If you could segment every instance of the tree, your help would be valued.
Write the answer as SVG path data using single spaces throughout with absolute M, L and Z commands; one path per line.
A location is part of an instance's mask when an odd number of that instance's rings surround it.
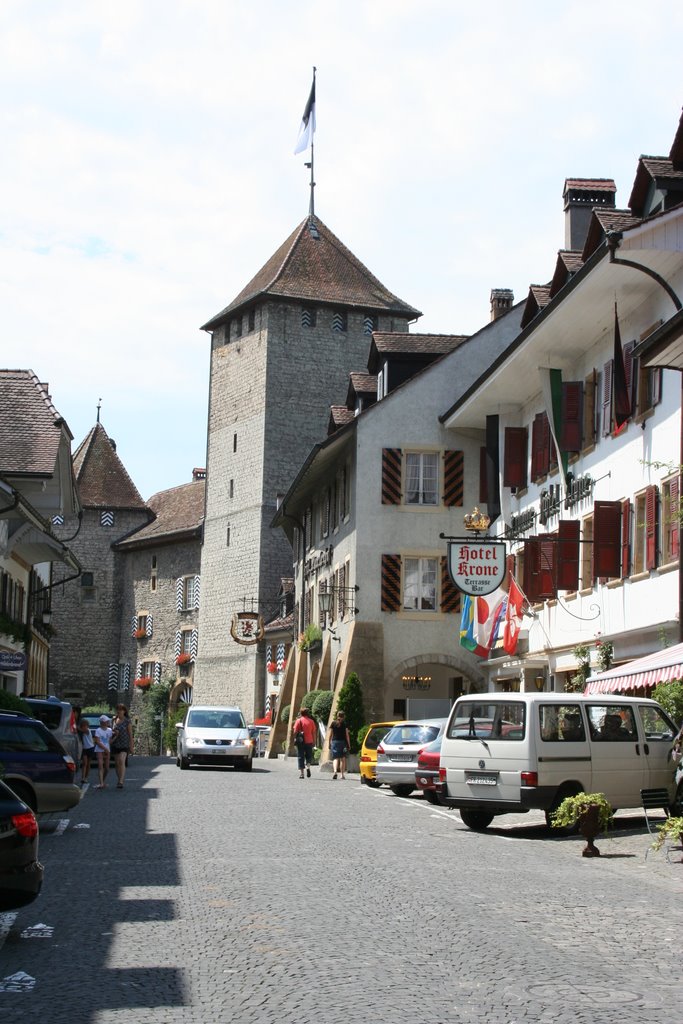
M 652 698 L 660 704 L 661 706 L 679 727 L 683 721 L 683 681 L 679 680 L 673 680 L 666 682 L 660 682 L 654 689 L 652 693 Z
M 357 673 L 353 672 L 348 676 L 339 693 L 337 705 L 337 710 L 344 712 L 351 741 L 351 752 L 355 753 L 358 749 L 358 733 L 365 720 L 362 691 L 362 683 Z

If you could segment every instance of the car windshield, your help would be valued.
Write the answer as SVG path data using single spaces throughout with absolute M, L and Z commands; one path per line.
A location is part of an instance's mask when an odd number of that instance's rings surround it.
M 440 726 L 434 725 L 405 724 L 393 728 L 384 736 L 384 743 L 388 745 L 395 745 L 418 744 L 423 745 L 430 742 L 436 738 L 439 734 Z
M 207 729 L 237 729 L 245 727 L 243 716 L 240 711 L 213 711 L 196 709 L 198 710 L 188 712 L 187 727 Z
M 382 739 L 387 733 L 390 727 L 386 725 L 381 725 L 369 730 L 364 740 L 364 746 L 369 750 L 376 750 L 378 745 Z
M 512 701 L 508 703 L 463 702 L 457 705 L 455 716 L 450 723 L 448 731 L 448 738 L 467 739 L 491 739 L 520 740 L 525 737 L 526 709 L 525 703 Z

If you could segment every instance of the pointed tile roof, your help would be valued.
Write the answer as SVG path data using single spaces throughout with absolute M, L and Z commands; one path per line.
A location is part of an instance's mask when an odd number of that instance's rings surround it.
M 2 369 L 0 373 L 0 471 L 10 475 L 21 474 L 43 476 L 53 476 L 64 430 L 68 438 L 72 436 L 65 422 L 52 403 L 47 384 L 41 383 L 32 370 L 18 370 Z
M 91 430 L 76 451 L 73 458 L 74 470 L 82 505 L 91 508 L 124 509 L 136 509 L 145 510 L 147 506 L 128 474 L 116 452 L 115 446 L 99 422 Z
M 357 308 L 371 312 L 392 313 L 414 319 L 422 315 L 420 311 L 407 304 L 390 292 L 369 271 L 316 216 L 303 221 L 247 285 L 227 307 L 203 325 L 203 330 L 212 330 L 232 314 L 263 296 L 289 299 L 313 303 L 324 303 Z
M 157 493 L 150 498 L 147 504 L 155 515 L 155 519 L 119 543 L 116 547 L 123 548 L 143 546 L 169 541 L 177 541 L 199 537 L 204 515 L 205 479 L 196 479 L 191 482 Z

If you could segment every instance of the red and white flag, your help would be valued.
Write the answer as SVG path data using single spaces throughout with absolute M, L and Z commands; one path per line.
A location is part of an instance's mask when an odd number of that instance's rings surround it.
M 522 607 L 525 601 L 525 597 L 515 580 L 514 576 L 510 573 L 508 596 L 503 637 L 503 648 L 510 655 L 515 655 L 522 622 Z

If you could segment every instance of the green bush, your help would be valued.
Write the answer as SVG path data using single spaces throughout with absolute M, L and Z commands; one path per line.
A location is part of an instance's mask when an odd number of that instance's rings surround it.
M 652 693 L 652 698 L 657 701 L 679 727 L 683 721 L 683 681 L 679 680 L 674 680 L 666 682 L 661 682 L 654 689 Z
M 351 752 L 355 753 L 359 749 L 357 740 L 358 732 L 363 725 L 365 716 L 364 711 L 362 692 L 362 683 L 357 673 L 351 672 L 340 690 L 336 710 L 344 712 L 351 741 Z
M 32 715 L 30 707 L 26 704 L 22 698 L 5 690 L 0 690 L 0 709 L 22 712 L 30 716 Z
M 288 723 L 291 709 L 291 703 L 283 707 L 280 712 L 280 721 L 283 723 Z
M 143 695 L 143 703 L 138 715 L 137 727 L 134 732 L 135 748 L 136 752 L 154 756 L 159 755 L 162 744 L 162 731 L 167 717 L 171 683 L 161 683 L 151 686 Z
M 300 651 L 306 651 L 322 640 L 322 630 L 316 623 L 309 623 L 304 630 L 299 636 L 297 646 Z
M 305 694 L 300 703 L 299 708 L 306 708 L 313 713 L 313 706 L 318 696 L 320 691 L 316 690 L 311 690 Z
M 103 703 L 102 704 L 90 705 L 82 708 L 82 714 L 92 714 L 112 716 L 113 711 L 112 707 Z M 126 703 L 124 700 L 120 703 Z
M 164 723 L 163 740 L 164 751 L 169 750 L 173 753 L 176 749 L 177 741 L 177 736 L 176 723 L 181 722 L 184 718 L 187 711 L 187 705 L 182 705 L 169 714 Z
M 315 718 L 324 725 L 327 726 L 333 701 L 333 695 L 332 691 L 321 690 L 323 691 L 315 691 L 315 698 L 311 710 Z

